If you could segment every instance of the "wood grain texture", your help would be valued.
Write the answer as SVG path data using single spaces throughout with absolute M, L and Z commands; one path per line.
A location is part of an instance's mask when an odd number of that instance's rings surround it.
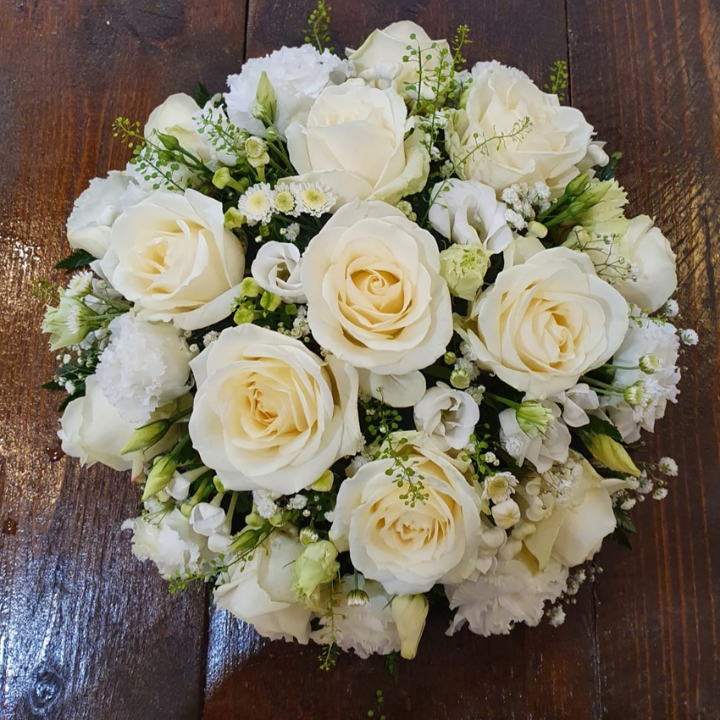
M 171 92 L 190 91 L 200 77 L 213 89 L 222 90 L 226 74 L 237 68 L 243 53 L 244 7 L 228 0 L 213 3 L 211 7 L 172 0 L 105 2 L 97 0 L 54 0 L 41 3 L 9 0 L 0 4 L 0 132 L 4 142 L 0 178 L 0 365 L 4 387 L 0 402 L 0 643 L 0 718 L 122 719 L 197 718 L 201 711 L 205 661 L 205 595 L 202 589 L 172 598 L 155 571 L 131 558 L 127 533 L 120 533 L 121 520 L 136 514 L 137 493 L 125 475 L 95 468 L 82 472 L 74 459 L 50 463 L 45 448 L 54 446 L 58 399 L 38 388 L 52 374 L 53 360 L 38 329 L 44 307 L 28 295 L 35 279 L 57 276 L 51 266 L 68 252 L 63 225 L 74 200 L 91 178 L 126 164 L 127 151 L 111 138 L 111 122 L 118 114 L 141 119 Z
M 670 497 L 661 503 L 649 502 L 637 514 L 638 535 L 632 554 L 610 547 L 602 555 L 606 573 L 596 589 L 599 684 L 604 717 L 720 719 L 719 651 L 720 613 L 720 353 L 718 326 L 720 270 L 720 5 L 712 0 L 655 0 L 651 2 L 574 0 L 567 5 L 573 101 L 584 112 L 611 146 L 625 152 L 620 171 L 635 213 L 654 215 L 677 251 L 682 326 L 698 328 L 701 344 L 680 358 L 684 369 L 679 406 L 671 408 L 655 436 L 646 436 L 648 458 L 670 455 L 677 459 L 681 475 L 671 483 Z

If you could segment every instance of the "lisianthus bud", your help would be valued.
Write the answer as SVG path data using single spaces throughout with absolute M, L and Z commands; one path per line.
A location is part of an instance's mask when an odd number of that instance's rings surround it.
M 166 486 L 172 478 L 177 467 L 175 459 L 170 455 L 165 455 L 156 459 L 148 475 L 143 493 L 142 500 L 144 502 Z
M 166 434 L 172 425 L 167 419 L 162 419 L 147 424 L 138 428 L 133 432 L 128 441 L 120 453 L 125 454 L 136 452 L 150 447 L 161 440 Z
M 440 274 L 445 280 L 452 295 L 470 301 L 474 299 L 483 282 L 489 263 L 489 257 L 482 245 L 477 244 L 471 245 L 453 245 L 440 253 Z
M 254 278 L 250 277 L 245 277 L 240 286 L 240 292 L 242 296 L 252 298 L 258 297 L 263 290 Z
M 294 575 L 295 579 L 294 590 L 301 597 L 309 597 L 316 590 L 318 586 L 331 580 L 338 574 L 339 564 L 336 559 L 338 554 L 338 550 L 333 543 L 327 540 L 321 540 L 306 547 L 297 559 L 294 566 Z
M 581 436 L 586 445 L 594 457 L 609 469 L 635 476 L 640 476 L 640 471 L 634 463 L 624 447 L 619 443 L 607 435 L 588 432 L 584 432 Z
M 518 424 L 523 431 L 530 437 L 535 437 L 545 432 L 549 426 L 555 422 L 555 418 L 551 410 L 537 401 L 524 401 L 516 411 L 516 416 Z
M 237 208 L 231 207 L 226 212 L 224 216 L 224 227 L 227 229 L 233 229 L 241 226 L 247 222 L 245 217 Z
M 244 193 L 248 186 L 246 178 L 240 181 L 237 181 L 231 177 L 230 170 L 226 167 L 221 167 L 214 173 L 212 181 L 213 185 L 219 189 L 223 189 L 226 187 L 230 187 L 236 190 L 240 193 Z
M 457 360 L 457 356 L 453 351 L 449 351 L 445 353 L 443 360 L 444 360 L 445 364 L 450 365 L 454 365 Z
M 269 312 L 275 311 L 282 303 L 282 298 L 278 295 L 266 291 L 262 294 L 260 303 L 263 308 Z
M 274 124 L 276 113 L 276 96 L 273 88 L 265 71 L 263 71 L 257 86 L 255 104 L 253 111 L 254 116 L 262 121 L 264 125 L 268 126 Z
M 401 655 L 404 659 L 414 659 L 424 629 L 429 607 L 427 599 L 423 594 L 416 595 L 394 596 L 391 605 L 391 612 L 392 618 L 396 625 L 400 639 Z
M 231 549 L 233 552 L 242 553 L 251 550 L 258 543 L 259 534 L 257 530 L 252 528 L 245 528 L 232 540 Z

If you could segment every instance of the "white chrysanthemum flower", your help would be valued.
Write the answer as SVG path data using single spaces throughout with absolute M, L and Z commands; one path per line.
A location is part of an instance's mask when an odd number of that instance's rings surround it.
M 249 224 L 266 223 L 270 221 L 275 210 L 274 197 L 274 193 L 270 186 L 266 183 L 259 183 L 249 188 L 240 198 L 238 202 L 238 209 L 247 219 Z
M 293 191 L 300 211 L 311 215 L 315 217 L 319 217 L 331 211 L 337 201 L 337 195 L 328 188 L 319 183 L 303 183 L 293 187 Z
M 66 295 L 70 297 L 83 297 L 92 291 L 92 282 L 94 277 L 92 272 L 88 271 L 83 271 L 73 276 L 69 282 L 65 292 Z
M 111 341 L 101 355 L 96 374 L 102 392 L 124 420 L 131 423 L 145 423 L 157 408 L 185 394 L 190 371 L 189 362 L 192 356 L 186 342 L 171 323 L 150 323 L 129 312 L 113 320 L 109 326 Z
M 282 137 L 292 120 L 308 112 L 314 101 L 326 86 L 343 82 L 347 77 L 347 62 L 325 50 L 322 54 L 308 43 L 300 47 L 284 47 L 264 57 L 250 59 L 244 64 L 240 73 L 228 77 L 229 92 L 225 96 L 229 118 L 236 126 L 244 128 L 254 135 L 265 136 L 266 130 L 262 122 L 253 116 L 257 90 L 261 75 L 265 72 L 274 92 L 276 100 L 275 126 Z
M 292 188 L 288 185 L 280 184 L 275 187 L 275 194 L 274 201 L 277 212 L 287 216 L 296 217 L 300 214 L 302 210 L 298 204 Z M 286 237 L 291 226 L 284 230 Z
M 674 477 L 678 475 L 678 466 L 676 462 L 673 458 L 669 457 L 662 457 L 659 462 L 659 468 L 662 473 L 668 476 Z

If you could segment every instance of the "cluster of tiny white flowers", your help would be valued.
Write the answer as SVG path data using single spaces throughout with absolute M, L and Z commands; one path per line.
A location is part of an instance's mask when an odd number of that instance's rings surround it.
M 287 240 L 290 242 L 295 242 L 299 236 L 300 230 L 300 225 L 297 223 L 292 223 L 286 228 L 282 228 L 279 233 Z
M 659 462 L 658 465 L 660 472 L 668 476 L 675 477 L 678 475 L 678 466 L 676 462 L 673 458 L 669 457 L 662 457 Z
M 699 338 L 698 333 L 693 329 L 687 328 L 679 331 L 679 336 L 681 341 L 684 345 L 689 346 L 693 346 L 697 345 Z
M 288 500 L 287 505 L 288 509 L 302 510 L 306 507 L 308 500 L 306 496 L 299 494 L 293 496 Z
M 259 516 L 265 519 L 271 519 L 278 511 L 278 507 L 274 500 L 273 496 L 270 492 L 263 490 L 253 490 L 253 501 L 256 507 L 257 513 Z
M 219 332 L 214 330 L 205 334 L 202 341 L 204 347 L 208 347 L 219 339 Z
M 566 614 L 563 608 L 559 605 L 556 605 L 548 609 L 547 613 L 550 623 L 553 627 L 557 627 L 563 624 L 566 618 Z
M 537 215 L 550 208 L 550 190 L 546 183 L 538 182 L 531 186 L 524 183 L 514 184 L 502 191 L 502 199 L 508 207 L 505 213 L 505 220 L 518 231 L 526 229 L 528 221 L 534 220 Z
M 671 299 L 666 302 L 664 309 L 664 314 L 666 318 L 670 319 L 676 317 L 679 313 L 679 307 L 678 303 L 675 299 Z

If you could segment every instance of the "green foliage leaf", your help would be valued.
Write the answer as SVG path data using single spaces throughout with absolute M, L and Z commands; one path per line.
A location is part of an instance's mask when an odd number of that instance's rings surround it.
M 615 426 L 604 420 L 595 416 L 589 416 L 590 423 L 578 429 L 578 434 L 592 433 L 605 435 L 620 443 L 624 443 L 622 436 Z
M 601 168 L 597 171 L 595 176 L 597 180 L 602 181 L 610 180 L 615 178 L 618 170 L 619 162 L 622 157 L 622 152 L 616 152 L 611 154 L 609 163 L 604 167 Z
M 76 250 L 72 254 L 60 261 L 55 265 L 55 269 L 66 269 L 70 270 L 83 268 L 89 266 L 96 258 L 90 253 L 84 250 Z
M 197 82 L 194 93 L 195 101 L 201 108 L 204 107 L 211 98 L 211 95 L 206 86 L 202 82 Z

